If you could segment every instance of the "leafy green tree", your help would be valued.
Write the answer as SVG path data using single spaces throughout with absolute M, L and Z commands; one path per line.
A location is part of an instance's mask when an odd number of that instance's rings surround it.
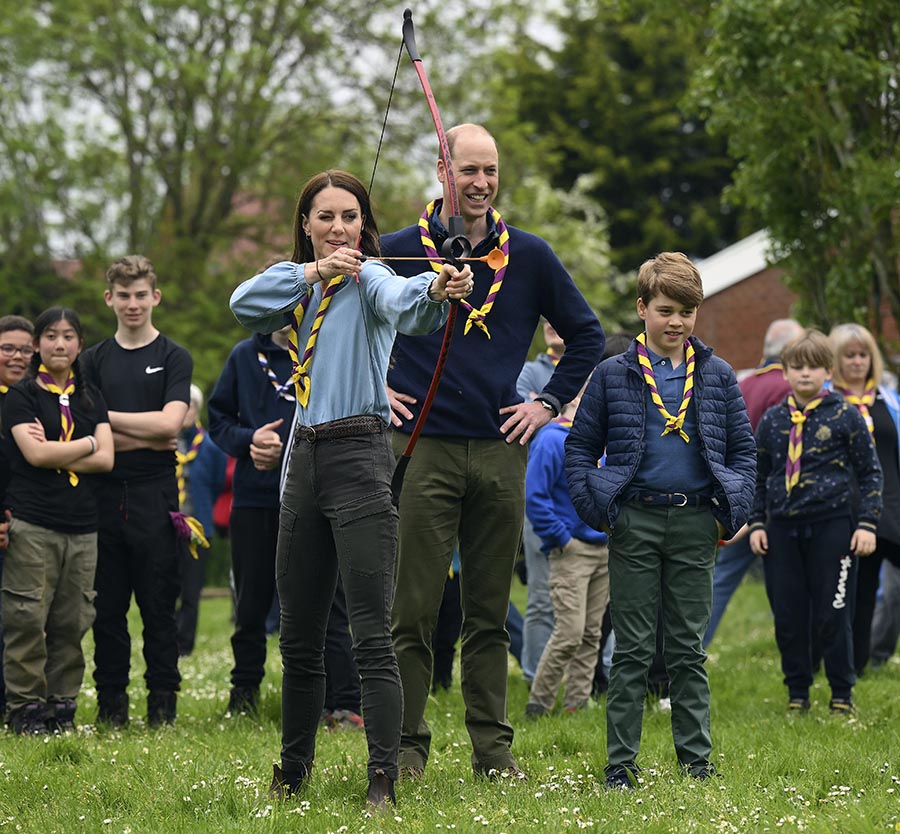
M 601 0 L 584 0 L 558 17 L 561 45 L 548 47 L 526 37 L 507 58 L 500 82 L 510 101 L 500 113 L 510 131 L 519 131 L 528 140 L 531 159 L 540 159 L 555 186 L 567 188 L 585 173 L 595 178 L 591 194 L 608 212 L 612 262 L 619 270 L 631 270 L 658 251 L 675 249 L 706 257 L 738 237 L 738 214 L 720 199 L 722 188 L 729 183 L 733 166 L 722 139 L 708 136 L 700 119 L 684 113 L 680 105 L 688 85 L 692 59 L 702 41 L 703 14 L 692 18 L 685 4 L 662 4 L 656 0 L 626 0 L 612 4 Z
M 900 204 L 900 75 L 900 5 L 890 0 L 778 0 L 761 4 L 755 0 L 720 0 L 711 18 L 712 36 L 692 86 L 695 110 L 708 116 L 710 129 L 727 138 L 731 154 L 739 161 L 731 197 L 754 211 L 768 228 L 775 244 L 774 258 L 786 268 L 790 285 L 800 295 L 802 316 L 825 327 L 852 319 L 868 323 L 880 334 L 882 330 L 882 304 L 888 305 L 895 322 L 900 320 L 900 234 L 898 208 Z

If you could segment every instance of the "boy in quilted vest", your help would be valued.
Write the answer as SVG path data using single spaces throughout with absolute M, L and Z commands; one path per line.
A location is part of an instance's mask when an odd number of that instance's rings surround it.
M 736 532 L 747 519 L 755 478 L 755 445 L 746 409 L 732 368 L 692 335 L 703 293 L 699 272 L 685 255 L 667 252 L 645 262 L 639 270 L 637 310 L 646 327 L 625 353 L 601 362 L 590 379 L 566 444 L 566 472 L 573 504 L 584 522 L 609 533 L 610 604 L 616 641 L 608 691 L 606 784 L 612 788 L 631 788 L 635 785 L 648 671 L 654 654 L 658 606 L 662 600 L 664 654 L 671 681 L 672 730 L 678 762 L 684 774 L 703 780 L 716 773 L 711 760 L 709 688 L 702 642 L 711 611 L 713 570 L 718 539 Z M 604 467 L 596 464 L 605 451 Z

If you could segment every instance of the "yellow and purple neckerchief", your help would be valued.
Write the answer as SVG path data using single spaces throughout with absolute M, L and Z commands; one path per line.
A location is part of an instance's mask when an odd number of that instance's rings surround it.
M 206 433 L 198 419 L 194 424 L 196 432 L 187 451 L 183 452 L 176 451 L 176 474 L 178 493 L 179 507 L 183 506 L 187 496 L 186 480 L 185 475 L 185 466 L 195 459 L 198 456 L 200 448 L 205 439 Z
M 827 396 L 827 392 L 822 391 L 801 410 L 798 407 L 793 394 L 788 395 L 786 402 L 789 410 L 792 423 L 789 436 L 785 475 L 785 486 L 789 496 L 793 488 L 799 481 L 802 451 L 803 427 L 809 415 Z
M 208 550 L 210 545 L 201 522 L 195 517 L 186 515 L 179 511 L 170 511 L 169 515 L 177 536 L 188 542 L 190 553 L 195 560 L 199 559 L 198 546 Z
M 304 407 L 308 405 L 311 383 L 309 372 L 318 333 L 332 297 L 344 280 L 344 276 L 340 275 L 330 280 L 323 292 L 322 299 L 308 337 L 302 359 L 299 355 L 298 335 L 300 326 L 315 289 L 311 286 L 295 309 L 292 316 L 292 327 L 288 337 L 288 348 L 293 367 L 292 380 L 295 386 L 296 398 Z
M 292 377 L 283 383 L 280 382 L 270 365 L 264 353 L 260 351 L 257 354 L 259 364 L 274 388 L 277 396 L 291 403 L 296 402 L 296 398 L 290 392 L 294 385 Z
M 4 394 L 8 393 L 10 387 L 4 384 L 0 384 L 0 394 Z
M 876 398 L 876 385 L 874 380 L 870 378 L 867 381 L 863 394 L 858 396 L 848 389 L 837 386 L 834 386 L 836 391 L 842 394 L 846 402 L 857 407 L 865 421 L 870 433 L 874 434 L 874 422 L 869 409 L 874 405 Z
M 553 366 L 556 367 L 562 357 L 559 355 L 555 354 L 549 347 L 546 351 L 546 353 L 549 357 Z
M 768 362 L 764 362 L 754 369 L 753 375 L 758 376 L 774 371 L 783 371 L 783 365 L 780 361 L 774 360 Z
M 40 364 L 38 372 L 38 378 L 45 387 L 47 391 L 58 396 L 61 428 L 59 442 L 71 442 L 74 431 L 74 418 L 71 410 L 69 398 L 75 391 L 75 377 L 71 370 L 64 386 L 60 387 L 49 372 L 44 364 Z M 69 482 L 72 487 L 78 486 L 79 481 L 78 474 L 67 469 Z M 62 472 L 59 468 L 56 472 Z
M 469 312 L 464 328 L 464 335 L 469 333 L 473 322 L 490 339 L 490 334 L 484 320 L 490 312 L 501 287 L 509 262 L 509 235 L 508 230 L 499 212 L 489 206 L 488 211 L 496 225 L 499 236 L 498 245 L 504 256 L 504 263 L 496 270 L 490 289 L 483 305 L 479 308 L 475 308 L 467 301 L 460 299 L 459 304 Z M 418 223 L 420 230 L 420 237 L 425 253 L 429 259 L 431 268 L 436 272 L 440 272 L 443 266 L 443 262 L 431 237 L 429 222 L 437 207 L 442 204 L 442 200 L 433 200 L 426 207 Z
M 695 366 L 695 352 L 689 340 L 685 340 L 683 345 L 685 352 L 686 374 L 682 401 L 677 414 L 673 416 L 668 412 L 656 386 L 651 360 L 646 347 L 646 335 L 642 333 L 636 336 L 638 359 L 645 381 L 650 391 L 651 398 L 665 421 L 665 428 L 661 435 L 662 437 L 671 432 L 676 432 L 686 443 L 690 443 L 690 437 L 682 430 L 687 410 L 693 394 L 693 381 Z

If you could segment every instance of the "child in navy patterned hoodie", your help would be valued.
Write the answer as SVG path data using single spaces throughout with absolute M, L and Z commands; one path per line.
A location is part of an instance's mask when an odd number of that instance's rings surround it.
M 763 556 L 766 580 L 775 620 L 775 632 L 789 697 L 788 712 L 802 713 L 810 709 L 809 691 L 813 678 L 811 639 L 814 633 L 819 639 L 831 692 L 830 710 L 837 714 L 853 713 L 852 689 L 855 681 L 851 626 L 856 577 L 856 558 L 873 553 L 882 502 L 882 473 L 870 432 L 861 413 L 837 394 L 826 389 L 834 356 L 827 336 L 815 330 L 807 330 L 783 350 L 784 373 L 793 390 L 782 403 L 767 410 L 757 430 L 758 465 L 756 492 L 750 518 L 750 544 L 754 552 Z

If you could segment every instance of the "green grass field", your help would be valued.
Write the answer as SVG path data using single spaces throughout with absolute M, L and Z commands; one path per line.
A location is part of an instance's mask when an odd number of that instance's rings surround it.
M 680 776 L 673 757 L 669 715 L 647 708 L 642 751 L 643 782 L 638 790 L 622 793 L 604 790 L 605 702 L 580 713 L 526 723 L 522 717 L 528 692 L 517 666 L 510 666 L 509 710 L 516 733 L 514 752 L 529 777 L 526 783 L 493 783 L 473 778 L 459 687 L 432 700 L 427 713 L 434 732 L 432 759 L 423 781 L 399 783 L 396 815 L 369 817 L 364 811 L 366 749 L 362 733 L 320 733 L 315 774 L 308 791 L 297 800 L 274 804 L 266 793 L 279 752 L 279 660 L 276 640 L 271 641 L 260 719 L 224 718 L 230 666 L 230 601 L 226 598 L 203 599 L 196 654 L 181 663 L 184 680 L 177 725 L 151 732 L 143 724 L 145 706 L 139 641 L 135 641 L 132 723 L 126 731 L 100 731 L 91 726 L 96 709 L 90 664 L 78 711 L 79 731 L 64 737 L 21 738 L 0 732 L 0 830 L 69 834 L 80 832 L 241 832 L 245 834 L 280 832 L 561 832 L 581 829 L 614 832 L 900 832 L 900 659 L 866 675 L 857 686 L 858 717 L 850 720 L 829 716 L 827 683 L 818 677 L 813 693 L 813 710 L 806 716 L 789 717 L 762 585 L 748 581 L 739 590 L 713 644 L 708 668 L 712 682 L 714 757 L 723 778 L 701 783 Z M 525 590 L 516 584 L 515 597 L 523 603 Z

